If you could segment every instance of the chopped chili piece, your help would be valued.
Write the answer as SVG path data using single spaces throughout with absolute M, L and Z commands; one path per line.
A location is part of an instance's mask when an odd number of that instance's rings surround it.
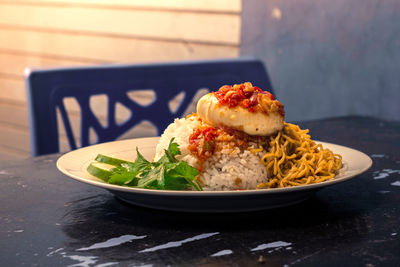
M 189 142 L 188 149 L 192 155 L 193 155 L 198 159 L 200 167 L 199 166 L 199 171 L 202 171 L 204 162 L 223 146 L 223 144 L 231 143 L 238 147 L 245 150 L 248 146 L 248 142 L 257 143 L 260 145 L 267 145 L 268 141 L 268 137 L 258 136 L 252 136 L 245 133 L 241 131 L 221 125 L 218 129 L 212 126 L 204 125 L 198 128 L 194 128 L 192 133 L 189 137 Z
M 247 109 L 251 112 L 255 112 L 260 110 L 259 103 L 259 95 L 265 95 L 269 96 L 270 100 L 274 100 L 274 96 L 270 93 L 262 90 L 257 86 L 253 86 L 249 81 L 245 83 L 239 84 L 232 85 L 234 86 L 226 85 L 222 86 L 217 92 L 214 92 L 214 94 L 220 104 L 227 105 L 231 108 L 238 106 Z
M 218 136 L 218 129 L 214 127 L 210 126 L 205 126 L 198 128 L 194 129 L 193 132 L 189 137 L 189 145 L 188 147 L 189 151 L 199 159 L 200 165 L 202 168 L 202 163 L 207 160 L 211 156 L 212 156 L 215 150 L 216 146 L 215 138 Z

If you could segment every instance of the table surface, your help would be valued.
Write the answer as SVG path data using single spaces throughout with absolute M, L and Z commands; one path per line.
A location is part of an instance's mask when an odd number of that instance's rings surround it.
M 299 123 L 302 128 L 309 128 L 313 139 L 339 144 L 357 149 L 369 155 L 374 162 L 370 170 L 354 179 L 318 191 L 315 196 L 299 204 L 283 208 L 255 212 L 214 214 L 182 213 L 155 210 L 129 205 L 119 200 L 105 190 L 70 179 L 56 169 L 55 162 L 60 155 L 50 155 L 18 161 L 0 162 L 0 266 L 163 266 L 167 265 L 192 266 L 257 266 L 263 263 L 267 266 L 400 266 L 400 123 L 365 117 L 345 117 Z

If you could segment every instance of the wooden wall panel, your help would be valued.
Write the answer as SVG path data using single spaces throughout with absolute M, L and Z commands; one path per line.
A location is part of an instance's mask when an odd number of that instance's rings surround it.
M 11 53 L 26 53 L 43 57 L 54 58 L 63 58 L 80 62 L 86 62 L 96 64 L 100 63 L 121 62 L 151 62 L 214 58 L 235 57 L 239 56 L 239 48 L 235 45 L 207 44 L 203 44 L 187 42 L 183 40 L 175 42 L 169 41 L 139 39 L 116 36 L 110 36 L 92 35 L 84 33 L 76 33 L 57 31 L 35 31 L 18 27 L 8 28 L 0 25 L 0 48 Z
M 0 124 L 6 125 L 5 124 L 13 125 L 20 128 L 22 130 L 27 130 L 28 128 L 28 120 L 27 109 L 25 105 L 23 105 L 12 103 L 8 103 L 4 101 L 0 102 Z
M 26 106 L 18 104 L 8 103 L 0 100 L 0 160 L 9 160 L 28 157 L 30 155 L 29 142 L 29 135 L 28 120 L 27 115 Z M 1 85 L 1 79 L 0 82 Z
M 194 1 L 190 0 L 10 0 L 6 1 L 0 1 L 1 2 L 18 3 L 22 4 L 45 5 L 61 6 L 70 5 L 87 6 L 101 8 L 134 8 L 153 9 L 170 10 L 193 11 L 220 12 L 225 12 L 239 13 L 241 10 L 241 0 L 198 0 Z
M 55 6 L 14 5 L 3 4 L 0 9 L 0 24 L 7 25 L 15 25 L 25 27 L 33 27 L 43 29 L 62 29 L 70 31 L 80 31 L 101 34 L 109 34 L 166 40 L 182 40 L 212 43 L 239 44 L 240 38 L 239 34 L 240 28 L 240 17 L 235 14 L 222 14 L 208 13 L 161 11 L 105 9 L 100 9 L 84 7 L 68 6 L 60 8 Z
M 15 159 L 23 159 L 29 157 L 29 153 L 26 151 L 20 151 L 18 150 L 14 147 L 4 146 L 0 144 L 0 160 L 5 161 L 7 161 Z M 2 131 L 1 132 L 2 134 Z
M 29 133 L 29 132 L 23 129 L 22 129 L 8 125 L 4 125 L 0 124 L 1 137 L 0 140 L 0 145 L 5 147 L 14 148 L 21 153 L 26 153 L 28 156 L 30 148 Z
M 26 95 L 25 91 L 24 82 L 22 78 L 17 79 L 14 77 L 0 74 L 0 100 L 6 101 L 10 101 L 14 104 L 16 102 L 23 106 L 26 102 Z
M 139 63 L 235 57 L 239 56 L 241 12 L 241 0 L 201 0 L 197 1 L 177 0 L 44 0 L 0 0 L 0 150 L 18 157 L 29 156 L 29 129 L 27 117 L 26 96 L 23 75 L 25 67 L 45 67 L 80 66 L 119 63 Z M 143 124 L 132 133 L 128 133 L 123 137 L 130 137 L 135 134 L 153 131 L 149 125 Z M 61 149 L 66 150 L 67 142 L 61 128 Z M 72 125 L 79 127 L 79 116 L 73 115 Z M 100 117 L 105 117 L 100 110 Z M 76 107 L 71 113 L 77 112 Z M 99 105 L 93 106 L 97 110 Z
M 23 78 L 24 71 L 27 66 L 33 67 L 37 66 L 42 67 L 51 67 L 72 66 L 76 66 L 89 65 L 90 63 L 73 60 L 68 59 L 52 58 L 26 54 L 9 53 L 0 50 L 0 73 L 14 76 L 19 78 Z

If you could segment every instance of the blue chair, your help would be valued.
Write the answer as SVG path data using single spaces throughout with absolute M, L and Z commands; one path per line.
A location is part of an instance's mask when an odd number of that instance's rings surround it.
M 35 156 L 59 152 L 59 134 L 57 118 L 57 108 L 67 136 L 70 149 L 78 148 L 71 126 L 71 122 L 63 100 L 70 97 L 75 98 L 79 105 L 81 114 L 80 137 L 80 147 L 91 145 L 89 141 L 89 132 L 92 128 L 98 137 L 97 143 L 116 140 L 127 131 L 143 121 L 150 121 L 156 126 L 158 136 L 175 118 L 183 116 L 186 109 L 199 89 L 206 88 L 216 92 L 221 85 L 240 83 L 248 81 L 265 90 L 272 90 L 269 78 L 262 62 L 256 59 L 248 58 L 230 59 L 132 65 L 115 65 L 50 69 L 27 69 L 25 76 L 30 127 L 31 155 Z M 102 125 L 90 107 L 90 98 L 96 95 L 106 95 L 108 100 L 107 125 Z M 154 102 L 144 106 L 137 103 L 127 96 L 128 92 L 142 89 L 153 89 L 155 96 Z M 131 116 L 121 124 L 116 123 L 115 113 L 117 102 L 131 111 Z M 171 110 L 168 104 L 169 99 L 184 91 L 184 98 L 176 110 Z

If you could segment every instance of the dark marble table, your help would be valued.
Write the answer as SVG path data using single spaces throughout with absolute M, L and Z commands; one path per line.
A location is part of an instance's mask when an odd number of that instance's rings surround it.
M 400 123 L 364 117 L 346 117 L 299 123 L 303 127 L 310 128 L 313 139 L 345 145 L 362 151 L 372 157 L 374 164 L 370 170 L 357 178 L 318 191 L 314 197 L 302 203 L 289 207 L 257 212 L 233 214 L 196 214 L 161 211 L 132 206 L 120 201 L 107 191 L 75 181 L 58 172 L 54 163 L 60 155 L 52 155 L 18 161 L 0 162 L 0 266 L 228 266 L 328 266 L 400 266 Z

